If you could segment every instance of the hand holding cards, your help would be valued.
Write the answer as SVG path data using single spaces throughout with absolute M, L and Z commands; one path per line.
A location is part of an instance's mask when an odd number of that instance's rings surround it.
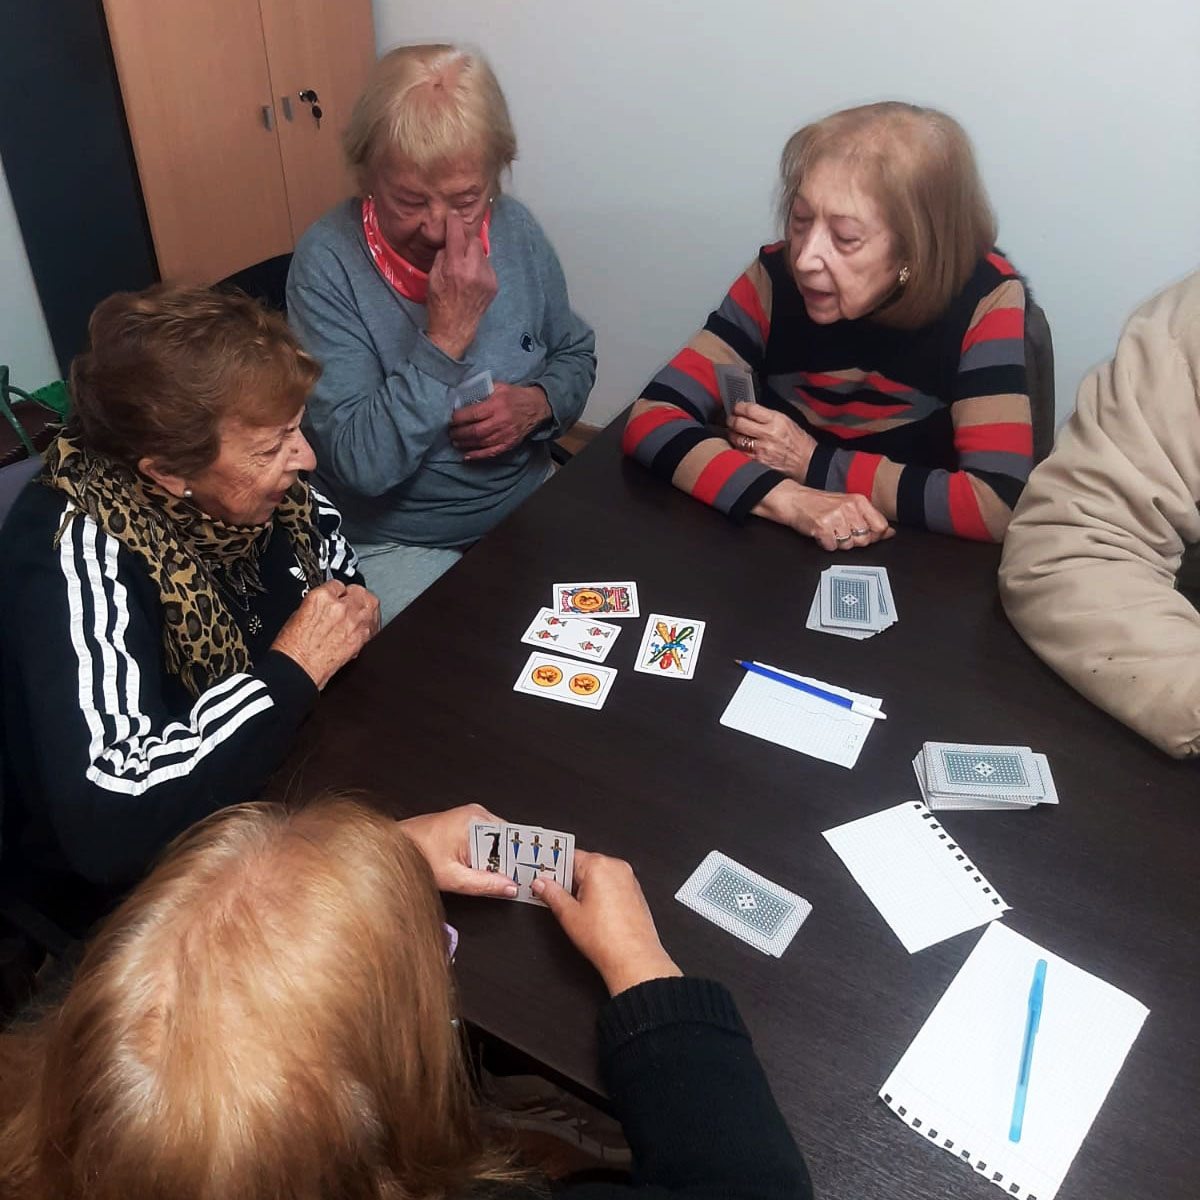
M 926 805 L 932 810 L 1024 810 L 1041 803 L 1058 804 L 1058 798 L 1046 756 L 1032 752 L 1028 747 L 979 745 L 927 742 L 912 763 Z
M 573 834 L 538 827 L 505 823 L 473 822 L 470 829 L 471 866 L 477 869 L 501 874 L 517 885 L 518 893 L 514 900 L 544 906 L 544 902 L 533 895 L 531 885 L 537 878 L 551 878 L 569 893 L 573 887 L 575 839 Z

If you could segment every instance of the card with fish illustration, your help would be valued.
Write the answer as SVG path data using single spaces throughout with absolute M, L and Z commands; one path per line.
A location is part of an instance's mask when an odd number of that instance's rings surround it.
M 605 616 L 614 617 L 635 617 L 639 616 L 637 586 L 633 581 L 605 582 L 557 583 L 553 586 L 552 605 L 555 615 L 579 617 Z
M 706 623 L 702 620 L 657 614 L 649 614 L 635 664 L 635 670 L 664 678 L 691 679 L 694 674 Z
M 541 609 L 522 637 L 520 641 L 558 653 L 564 653 L 598 662 L 604 661 L 620 633 L 620 626 L 592 619 L 558 616 L 553 609 L 546 607 Z

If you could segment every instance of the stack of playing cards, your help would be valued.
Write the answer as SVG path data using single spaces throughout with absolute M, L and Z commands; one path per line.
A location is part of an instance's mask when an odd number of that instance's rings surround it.
M 730 933 L 765 953 L 780 957 L 813 908 L 809 902 L 743 866 L 718 851 L 711 851 L 676 894 L 677 900 Z
M 1041 803 L 1058 804 L 1058 797 L 1046 756 L 1018 746 L 994 746 L 927 742 L 913 761 L 913 766 L 926 806 L 938 810 L 1024 810 Z
M 755 376 L 748 366 L 737 364 L 716 364 L 715 373 L 724 409 L 727 417 L 732 416 L 734 405 L 739 402 L 748 403 L 755 403 L 757 398 Z
M 545 906 L 544 902 L 534 896 L 529 888 L 536 878 L 552 878 L 568 891 L 572 891 L 575 838 L 573 834 L 531 826 L 482 822 L 471 822 L 469 834 L 471 862 L 473 868 L 504 875 L 518 886 L 517 901 Z
M 470 377 L 455 387 L 448 388 L 448 393 L 454 411 L 480 403 L 492 395 L 494 388 L 493 378 L 490 371 L 484 371 Z
M 838 565 L 826 569 L 822 574 L 817 592 L 814 596 L 806 624 L 809 629 L 860 640 L 871 637 L 895 623 L 898 619 L 886 568 L 855 565 Z

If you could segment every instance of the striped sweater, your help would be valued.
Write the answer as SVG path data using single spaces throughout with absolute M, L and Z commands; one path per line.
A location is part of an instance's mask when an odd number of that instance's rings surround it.
M 721 363 L 747 364 L 755 373 L 761 403 L 793 419 L 818 442 L 802 484 L 822 490 L 864 494 L 892 522 L 980 540 L 1001 540 L 1032 463 L 1032 433 L 1025 377 L 1024 286 L 1015 269 L 996 251 L 985 257 L 942 317 L 917 331 L 891 329 L 865 318 L 819 326 L 809 318 L 791 275 L 782 243 L 765 247 L 691 341 L 655 377 L 632 407 L 623 439 L 624 452 L 685 491 L 739 520 L 785 477 L 730 446 L 726 438 L 708 427 L 724 420 L 714 366 Z
M 34 480 L 19 497 L 0 534 L 5 585 L 0 594 L 0 679 L 3 685 L 5 840 L 8 849 L 16 842 L 38 881 L 60 880 L 60 891 L 90 884 L 113 893 L 138 878 L 167 843 L 194 821 L 223 806 L 252 798 L 291 746 L 297 728 L 317 698 L 317 689 L 302 667 L 270 646 L 303 597 L 304 577 L 288 536 L 271 537 L 259 561 L 265 593 L 251 596 L 245 613 L 230 605 L 254 664 L 193 698 L 165 665 L 162 609 L 157 587 L 139 559 L 85 515 L 76 513 L 55 542 L 68 502 L 63 495 Z M 341 535 L 337 511 L 313 491 L 313 517 L 321 534 L 320 563 L 326 577 L 361 583 L 355 553 Z

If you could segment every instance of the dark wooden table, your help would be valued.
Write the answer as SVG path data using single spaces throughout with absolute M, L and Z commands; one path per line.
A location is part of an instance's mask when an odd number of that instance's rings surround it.
M 901 622 L 863 643 L 804 630 L 809 603 L 829 556 L 793 533 L 755 519 L 739 528 L 623 459 L 612 427 L 398 619 L 327 692 L 286 779 L 307 793 L 320 786 L 367 787 L 399 815 L 479 800 L 506 818 L 575 831 L 580 844 L 633 862 L 668 947 L 686 972 L 721 978 L 735 993 L 779 1100 L 826 1200 L 998 1196 L 994 1186 L 923 1141 L 885 1108 L 875 1094 L 979 937 L 978 929 L 909 956 L 820 835 L 822 830 L 918 795 L 909 762 L 924 740 L 1028 744 L 1049 754 L 1062 804 L 1025 813 L 948 813 L 942 818 L 1012 907 L 1007 924 L 1146 1003 L 1151 1013 L 1059 1194 L 1062 1200 L 1188 1197 L 1200 1195 L 1200 929 L 1196 861 L 1200 815 L 1196 767 L 1172 762 L 1078 697 L 1029 652 L 1004 619 L 994 589 L 997 549 L 909 531 L 852 559 L 889 568 Z M 457 964 L 465 1015 L 473 1024 L 582 1090 L 597 1089 L 593 1023 L 604 989 L 546 912 L 521 905 L 448 898 L 448 917 L 462 932 Z M 601 713 L 522 696 L 511 689 L 530 648 L 518 639 L 556 580 L 636 579 L 643 612 L 660 611 L 709 621 L 694 681 L 664 682 L 631 670 L 643 621 L 628 621 L 606 664 L 621 671 Z M 851 772 L 719 726 L 719 716 L 742 678 L 735 657 L 757 658 L 884 698 L 886 712 Z M 679 885 L 714 847 L 809 899 L 815 910 L 780 961 L 760 954 L 672 900 Z

